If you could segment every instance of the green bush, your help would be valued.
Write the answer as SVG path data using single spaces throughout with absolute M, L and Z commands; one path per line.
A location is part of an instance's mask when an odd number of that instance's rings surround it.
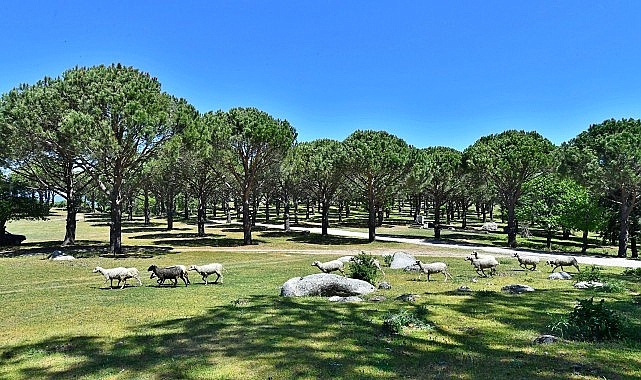
M 383 261 L 384 265 L 388 267 L 392 265 L 391 264 L 393 260 L 393 255 L 389 254 L 383 256 Z
M 378 270 L 374 263 L 375 258 L 371 255 L 362 252 L 354 258 L 351 262 L 348 271 L 349 277 L 366 281 L 374 285 L 379 275 Z
M 608 281 L 603 284 L 603 287 L 597 289 L 604 292 L 611 293 L 622 293 L 626 291 L 627 291 L 627 287 L 625 285 L 622 281 L 616 281 L 612 280 L 614 281 Z
M 431 328 L 428 324 L 424 322 L 418 314 L 424 315 L 426 310 L 422 309 L 417 313 L 411 313 L 404 309 L 398 312 L 388 314 L 384 317 L 383 328 L 387 333 L 394 334 L 402 334 L 404 327 L 410 327 L 424 329 Z
M 553 333 L 567 339 L 582 341 L 599 341 L 620 339 L 624 333 L 622 332 L 624 323 L 622 316 L 618 313 L 606 307 L 603 300 L 597 303 L 593 303 L 593 298 L 588 299 L 578 300 L 578 304 L 568 316 L 562 318 L 554 324 L 548 326 Z
M 603 269 L 595 265 L 592 265 L 586 268 L 585 268 L 579 272 L 575 275 L 574 274 L 574 279 L 576 282 L 589 281 L 601 282 L 601 270 Z

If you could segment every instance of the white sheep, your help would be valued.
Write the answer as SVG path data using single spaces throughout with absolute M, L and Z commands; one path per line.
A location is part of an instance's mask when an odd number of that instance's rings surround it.
M 520 267 L 530 270 L 534 271 L 540 261 L 540 257 L 539 256 L 531 255 L 525 255 L 517 253 L 514 253 L 514 257 L 516 257 L 519 262 Z M 533 266 L 530 268 L 527 266 L 529 265 Z
M 573 266 L 578 270 L 576 271 L 580 271 L 579 268 L 578 263 L 575 257 L 569 256 L 565 256 L 561 257 L 557 257 L 546 261 L 547 264 L 554 267 L 552 270 L 553 273 L 556 268 L 560 267 L 562 271 L 564 271 L 563 266 Z
M 437 262 L 426 264 L 423 263 L 418 259 L 415 264 L 419 266 L 419 276 L 418 278 L 419 282 L 423 273 L 427 274 L 427 281 L 431 280 L 430 279 L 430 274 L 439 273 L 443 273 L 445 277 L 445 281 L 447 281 L 448 276 L 451 280 L 452 278 L 451 274 L 447 270 L 447 264 L 441 262 Z
M 122 283 L 121 290 L 125 287 L 127 278 L 134 278 L 138 281 L 139 285 L 143 285 L 140 279 L 138 270 L 133 267 L 129 268 L 119 267 L 107 269 L 97 266 L 99 267 L 94 268 L 93 273 L 101 273 L 105 278 L 105 283 L 110 280 L 110 288 L 113 288 L 113 279 L 118 279 L 118 287 Z
M 322 272 L 326 273 L 330 273 L 334 271 L 338 271 L 342 273 L 341 274 L 345 275 L 343 268 L 344 268 L 344 264 L 342 261 L 338 260 L 334 260 L 323 263 L 319 261 L 314 261 L 311 265 L 311 266 L 315 266 L 319 268 Z
M 222 274 L 223 268 L 222 264 L 218 263 L 210 263 L 202 266 L 192 265 L 189 268 L 190 271 L 195 271 L 199 273 L 207 286 L 208 282 L 207 278 L 211 274 L 216 274 L 217 277 L 214 283 L 218 283 L 219 278 L 221 283 L 223 283 L 223 276 Z
M 490 269 L 490 274 L 494 274 L 496 271 L 496 266 L 499 265 L 498 261 L 492 257 L 488 257 L 476 259 L 471 257 L 467 257 L 466 260 L 469 260 L 476 270 L 477 274 L 482 276 L 487 277 L 487 275 L 484 271 L 484 269 Z

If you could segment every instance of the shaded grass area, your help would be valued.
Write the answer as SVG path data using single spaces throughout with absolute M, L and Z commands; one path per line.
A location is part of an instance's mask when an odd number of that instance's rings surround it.
M 0 295 L 6 310 L 0 324 L 0 378 L 19 379 L 115 378 L 166 379 L 242 379 L 290 378 L 313 379 L 396 378 L 474 379 L 505 378 L 550 379 L 629 379 L 641 377 L 639 279 L 623 276 L 619 268 L 605 268 L 603 277 L 625 282 L 628 292 L 612 294 L 574 289 L 571 282 L 547 281 L 547 272 L 521 270 L 515 260 L 504 260 L 496 277 L 478 279 L 467 261 L 448 257 L 437 258 L 449 264 L 454 280 L 416 281 L 417 274 L 386 268 L 386 279 L 393 289 L 376 291 L 362 303 L 331 303 L 321 297 L 283 298 L 278 295 L 280 286 L 289 278 L 317 272 L 310 264 L 314 259 L 326 260 L 335 256 L 280 253 L 193 251 L 161 256 L 120 258 L 88 257 L 71 262 L 53 262 L 35 257 L 0 258 Z M 550 322 L 572 310 L 576 298 L 599 297 L 629 318 L 627 341 L 596 344 L 572 342 L 541 346 L 530 343 Z M 198 264 L 221 261 L 225 266 L 225 284 L 205 286 L 195 274 L 189 287 L 159 287 L 143 273 L 143 285 L 110 291 L 100 275 L 91 273 L 93 266 L 135 266 L 143 271 L 149 265 Z M 386 315 L 404 310 L 413 313 L 419 310 L 430 330 L 407 328 L 399 335 L 388 335 L 381 326 Z M 516 295 L 502 293 L 501 286 L 521 282 L 536 288 L 535 293 Z M 413 302 L 401 302 L 396 297 L 410 293 L 420 296 Z M 462 285 L 470 286 L 472 293 L 461 293 L 455 290 Z M 382 301 L 371 300 L 373 296 L 384 297 Z

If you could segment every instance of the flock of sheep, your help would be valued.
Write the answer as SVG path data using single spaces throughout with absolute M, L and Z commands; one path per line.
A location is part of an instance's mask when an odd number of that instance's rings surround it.
M 151 272 L 150 278 L 157 278 L 157 283 L 160 287 L 167 280 L 173 281 L 173 287 L 177 285 L 178 279 L 182 279 L 186 287 L 190 282 L 188 275 L 188 271 L 195 271 L 201 275 L 206 286 L 208 283 L 208 275 L 216 274 L 217 277 L 214 283 L 223 282 L 223 266 L 219 263 L 212 263 L 200 266 L 192 264 L 188 269 L 183 265 L 177 265 L 166 267 L 159 267 L 154 264 L 149 267 L 147 271 Z M 112 289 L 114 280 L 118 280 L 117 287 L 124 288 L 127 280 L 132 278 L 137 280 L 140 286 L 142 283 L 138 270 L 134 267 L 129 268 L 119 267 L 106 269 L 98 266 L 93 271 L 93 273 L 101 273 L 105 279 L 105 283 L 109 281 Z
M 493 256 L 486 255 L 481 256 L 475 251 L 464 259 L 468 260 L 475 269 L 479 276 L 487 277 L 489 275 L 484 270 L 488 270 L 490 275 L 494 275 L 499 264 L 498 260 Z M 418 259 L 414 265 L 418 267 L 419 275 L 418 279 L 420 280 L 422 275 L 426 273 L 428 282 L 431 274 L 442 273 L 445 277 L 446 282 L 448 278 L 453 279 L 447 268 L 447 264 L 443 262 L 423 263 Z M 344 275 L 344 261 L 339 259 L 321 263 L 323 262 L 315 261 L 311 265 L 318 267 L 323 273 L 330 273 L 334 271 L 338 271 Z M 557 257 L 546 261 L 546 264 L 553 267 L 552 272 L 560 267 L 562 272 L 565 266 L 574 266 L 579 271 L 577 259 L 571 256 L 566 257 Z M 514 253 L 514 257 L 516 257 L 519 262 L 520 267 L 533 271 L 535 270 L 540 261 L 540 257 L 535 255 L 524 255 L 520 253 Z M 373 264 L 382 272 L 379 261 L 374 259 Z M 357 258 L 351 257 L 351 261 L 357 260 Z
M 213 274 L 217 276 L 214 283 L 223 282 L 223 266 L 219 263 L 213 263 L 200 266 L 192 264 L 188 269 L 183 265 L 177 265 L 166 267 L 159 267 L 153 263 L 147 270 L 151 273 L 150 278 L 156 278 L 159 287 L 167 280 L 173 281 L 172 286 L 177 286 L 178 280 L 182 280 L 186 287 L 190 282 L 187 271 L 195 271 L 201 275 L 206 286 L 208 282 L 208 276 Z M 142 285 L 138 269 L 133 267 L 129 268 L 121 267 L 107 269 L 97 266 L 92 273 L 101 273 L 105 279 L 105 283 L 109 281 L 112 288 L 113 281 L 118 280 L 117 287 L 124 288 L 128 279 L 135 279 Z M 479 276 L 487 277 L 486 269 L 491 276 L 496 273 L 496 268 L 499 264 L 496 258 L 488 255 L 482 256 L 475 251 L 465 258 L 475 269 Z M 447 264 L 443 262 L 423 263 L 419 259 L 415 263 L 419 272 L 419 281 L 424 273 L 427 277 L 430 281 L 430 275 L 440 273 L 445 276 L 445 280 L 453 278 L 447 269 Z M 345 276 L 344 268 L 345 262 L 359 260 L 355 257 L 348 257 L 325 262 L 315 261 L 310 265 L 317 267 L 321 272 L 326 273 L 337 271 Z M 574 266 L 578 272 L 579 268 L 576 258 L 569 256 L 567 257 L 559 257 L 548 260 L 546 264 L 553 267 L 552 272 L 560 267 L 563 272 L 563 266 Z M 535 270 L 540 261 L 540 257 L 535 255 L 525 255 L 518 253 L 514 253 L 521 267 L 528 270 Z M 375 259 L 371 263 L 384 274 L 379 261 Z

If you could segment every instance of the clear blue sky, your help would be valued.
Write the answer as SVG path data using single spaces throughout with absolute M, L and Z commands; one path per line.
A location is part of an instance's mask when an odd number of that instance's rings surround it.
M 5 92 L 22 83 L 32 83 L 46 76 L 58 76 L 68 68 L 118 62 L 148 72 L 159 79 L 165 91 L 186 99 L 201 111 L 253 106 L 294 124 L 301 142 L 324 137 L 342 140 L 356 129 L 385 130 L 418 147 L 443 145 L 463 150 L 482 136 L 510 129 L 536 130 L 556 144 L 570 139 L 593 124 L 609 118 L 641 118 L 641 1 L 372 1 L 343 0 L 305 1 L 172 1 L 151 0 L 145 1 L 11 1 L 3 3 L 0 19 L 0 92 Z

